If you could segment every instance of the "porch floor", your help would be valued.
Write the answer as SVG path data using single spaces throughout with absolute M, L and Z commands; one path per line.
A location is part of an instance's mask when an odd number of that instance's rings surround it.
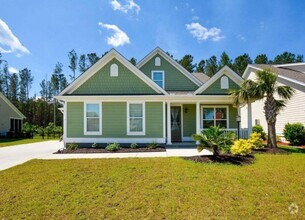
M 191 156 L 208 155 L 212 155 L 212 152 L 209 151 L 204 149 L 204 150 L 199 153 L 197 150 L 197 147 L 195 142 L 183 142 L 181 143 L 172 143 L 172 145 L 166 145 L 166 153 L 168 157 L 175 156 L 182 156 L 180 157 L 187 156 Z

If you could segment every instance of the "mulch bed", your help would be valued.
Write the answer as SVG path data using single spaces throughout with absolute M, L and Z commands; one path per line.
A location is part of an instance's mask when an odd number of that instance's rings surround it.
M 265 154 L 281 154 L 286 155 L 291 153 L 289 152 L 279 148 L 264 148 L 262 149 L 255 149 L 257 150 L 253 149 L 252 152 L 252 153 Z
M 165 152 L 166 150 L 166 149 L 162 147 L 158 147 L 154 149 L 140 147 L 138 148 L 133 149 L 131 148 L 121 148 L 120 150 L 116 151 L 109 151 L 103 148 L 79 148 L 75 150 L 71 150 L 67 149 L 59 150 L 53 154 L 75 154 L 82 153 L 80 154 L 93 153 L 129 153 L 148 152 Z
M 224 164 L 243 165 L 250 164 L 254 163 L 255 159 L 253 155 L 242 156 L 227 154 L 221 154 L 223 155 L 216 156 L 216 157 L 212 155 L 206 156 L 197 156 L 187 157 L 183 157 L 183 159 L 201 163 L 220 163 Z

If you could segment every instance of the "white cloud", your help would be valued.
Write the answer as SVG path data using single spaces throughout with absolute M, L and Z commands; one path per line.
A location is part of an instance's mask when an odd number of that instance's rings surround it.
M 108 37 L 107 38 L 107 43 L 115 47 L 122 46 L 130 43 L 130 40 L 126 33 L 124 32 L 115 25 L 111 24 L 105 24 L 101 22 L 97 24 L 105 29 L 110 30 L 114 32 L 112 36 Z
M 3 53 L 13 53 L 18 57 L 20 57 L 25 54 L 30 54 L 30 52 L 26 47 L 22 45 L 18 38 L 14 35 L 8 26 L 4 21 L 0 19 L 0 52 Z M 4 49 L 3 46 L 7 48 L 8 49 Z
M 119 2 L 117 1 L 119 0 L 110 0 L 110 3 L 113 9 L 114 10 L 118 10 L 122 12 L 127 13 L 128 11 L 135 12 L 138 14 L 139 14 L 140 9 L 141 9 L 139 5 L 134 2 L 134 0 L 126 0 L 126 4 L 124 5 L 123 5 Z
M 9 72 L 12 73 L 17 73 L 20 71 L 15 68 L 10 66 L 8 69 Z
M 199 17 L 197 16 L 192 16 L 192 20 L 194 21 L 199 20 Z
M 197 38 L 197 40 L 201 41 L 210 39 L 213 41 L 218 41 L 224 38 L 225 37 L 221 35 L 221 29 L 214 27 L 209 29 L 204 27 L 200 24 L 197 21 L 196 23 L 186 24 L 186 27 L 189 32 L 193 35 L 193 37 Z

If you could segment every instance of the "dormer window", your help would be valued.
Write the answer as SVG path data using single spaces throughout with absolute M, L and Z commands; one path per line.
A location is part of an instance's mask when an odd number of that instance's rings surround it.
M 161 66 L 161 61 L 160 57 L 156 57 L 155 60 L 155 66 Z
M 112 64 L 110 68 L 110 76 L 113 77 L 118 77 L 118 65 L 116 64 Z
M 229 81 L 227 76 L 223 76 L 222 78 L 221 76 L 221 89 L 229 89 Z
M 164 88 L 164 71 L 152 71 L 152 80 L 158 85 L 162 88 Z

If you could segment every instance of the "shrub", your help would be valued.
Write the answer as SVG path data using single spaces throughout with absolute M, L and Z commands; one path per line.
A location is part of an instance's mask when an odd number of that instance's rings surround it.
M 92 148 L 97 148 L 98 146 L 98 144 L 97 143 L 93 143 L 92 146 Z
M 243 139 L 238 139 L 240 140 L 236 140 L 231 148 L 231 153 L 235 155 L 239 155 L 243 156 L 247 155 L 251 153 L 251 150 L 253 146 L 251 142 L 247 140 Z
M 251 134 L 249 139 L 248 140 L 252 145 L 252 149 L 260 149 L 264 148 L 263 141 L 262 137 L 261 139 L 261 134 L 255 132 Z
M 158 147 L 158 143 L 154 142 L 150 143 L 146 146 L 150 149 L 156 149 Z
M 253 133 L 257 133 L 261 134 L 261 138 L 264 140 L 267 140 L 267 136 L 263 129 L 264 128 L 260 125 L 256 125 L 252 127 L 252 131 Z
M 129 146 L 133 149 L 135 149 L 139 146 L 135 143 L 133 143 Z
M 69 150 L 74 150 L 78 149 L 78 144 L 74 143 L 68 143 L 66 148 Z
M 286 123 L 283 133 L 284 133 L 284 137 L 291 143 L 289 144 L 297 146 L 304 144 L 305 142 L 305 129 L 303 124 L 301 123 L 295 123 L 291 124 L 289 123 L 287 125 Z
M 108 144 L 105 149 L 109 151 L 116 151 L 120 150 L 120 145 L 117 143 L 111 143 L 113 144 Z

